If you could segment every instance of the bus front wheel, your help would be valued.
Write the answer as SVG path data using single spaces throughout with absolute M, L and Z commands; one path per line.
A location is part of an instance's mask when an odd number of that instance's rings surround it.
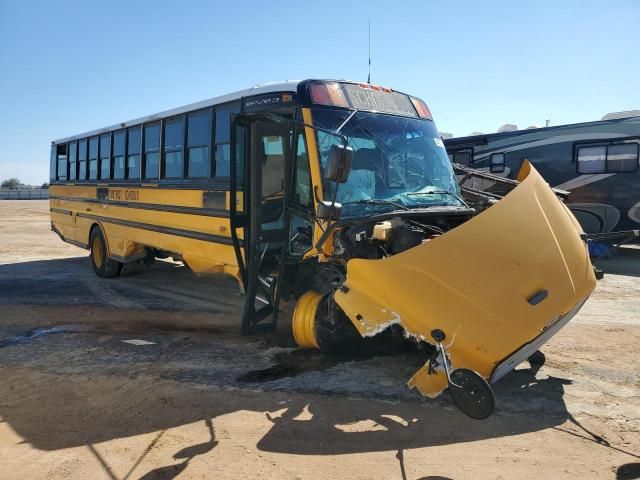
M 90 257 L 92 266 L 95 273 L 102 278 L 112 278 L 118 276 L 122 267 L 122 263 L 108 257 L 106 241 L 101 228 L 97 226 L 92 229 L 90 237 Z

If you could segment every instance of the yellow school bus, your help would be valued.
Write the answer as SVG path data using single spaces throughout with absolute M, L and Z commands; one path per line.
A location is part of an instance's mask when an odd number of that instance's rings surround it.
M 473 418 L 485 418 L 493 411 L 494 401 L 490 385 L 532 355 L 581 308 L 596 284 L 579 223 L 530 164 L 524 161 L 517 184 L 504 198 L 486 197 L 484 202 L 477 201 L 482 192 L 461 188 L 426 103 L 420 99 L 389 88 L 365 83 L 325 80 L 307 80 L 263 85 L 52 142 L 50 204 L 52 230 L 65 241 L 89 250 L 94 273 L 103 278 L 117 277 L 125 264 L 166 256 L 178 259 L 198 274 L 227 274 L 235 277 L 246 296 L 240 331 L 246 334 L 277 326 L 278 315 L 290 325 L 298 346 L 328 351 L 353 347 L 360 339 L 400 332 L 424 352 L 425 364 L 407 383 L 432 398 L 448 387 L 457 405 Z

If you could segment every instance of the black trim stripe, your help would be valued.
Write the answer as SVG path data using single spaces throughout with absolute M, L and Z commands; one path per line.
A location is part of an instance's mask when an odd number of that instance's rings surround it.
M 159 211 L 171 213 L 177 213 L 193 215 L 197 215 L 220 218 L 229 218 L 229 212 L 226 210 L 213 209 L 194 207 L 187 207 L 171 205 L 166 205 L 143 203 L 108 200 L 99 200 L 94 198 L 74 197 L 60 196 L 54 195 L 49 197 L 50 199 L 90 203 L 137 209 Z
M 64 237 L 60 231 L 52 224 L 51 226 L 51 230 L 59 236 L 61 240 L 87 250 L 89 249 L 87 244 L 84 244 L 81 242 L 69 239 Z
M 62 214 L 71 216 L 72 215 L 72 211 L 70 210 L 54 208 L 50 208 L 50 212 Z
M 136 228 L 160 233 L 188 238 L 221 244 L 232 245 L 232 238 L 223 236 L 194 231 L 186 230 L 143 223 L 95 215 L 83 213 L 77 213 L 78 217 L 86 218 L 106 223 L 110 223 L 127 227 Z

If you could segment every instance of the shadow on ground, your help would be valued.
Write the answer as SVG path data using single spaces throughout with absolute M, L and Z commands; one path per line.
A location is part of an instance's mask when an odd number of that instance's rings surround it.
M 113 279 L 101 279 L 96 276 L 90 266 L 88 257 L 73 257 L 60 259 L 42 260 L 0 265 L 0 305 L 97 305 L 106 307 L 176 311 L 201 311 L 211 313 L 227 313 L 238 312 L 242 304 L 237 283 L 227 276 L 198 277 L 181 264 L 159 261 L 150 266 L 137 266 L 130 274 Z
M 1 372 L 3 402 L 0 406 L 0 415 L 25 441 L 42 450 L 54 450 L 99 443 L 114 439 L 164 430 L 199 421 L 208 422 L 221 415 L 243 410 L 262 412 L 273 426 L 258 443 L 258 448 L 266 451 L 305 455 L 329 455 L 426 447 L 520 434 L 552 427 L 565 422 L 569 417 L 562 398 L 567 380 L 551 377 L 538 380 L 527 370 L 521 370 L 497 389 L 498 398 L 510 396 L 514 388 L 530 406 L 554 407 L 552 413 L 526 411 L 518 414 L 496 415 L 485 421 L 474 421 L 453 408 L 446 397 L 439 401 L 413 401 L 397 402 L 323 396 L 303 397 L 294 393 L 245 391 L 239 390 L 233 395 L 214 389 L 202 389 L 190 384 L 178 384 L 148 377 L 115 377 L 94 372 L 83 375 L 62 375 L 39 373 L 22 377 L 26 369 L 14 368 Z M 46 409 L 41 403 L 46 400 Z
M 558 426 L 569 420 L 583 431 L 584 437 L 598 442 L 598 434 L 587 431 L 568 413 L 563 396 L 568 379 L 536 375 L 536 369 L 519 369 L 497 383 L 498 414 L 482 422 L 469 419 L 452 407 L 446 394 L 438 400 L 395 398 L 393 389 L 375 377 L 377 370 L 362 370 L 354 359 L 318 360 L 316 353 L 303 353 L 293 359 L 301 364 L 313 357 L 315 368 L 278 371 L 267 388 L 250 375 L 271 365 L 264 355 L 265 343 L 236 336 L 219 343 L 209 337 L 188 338 L 182 333 L 190 329 L 189 315 L 205 313 L 237 326 L 242 298 L 237 295 L 237 284 L 225 278 L 197 279 L 189 270 L 162 261 L 144 272 L 114 280 L 97 279 L 84 257 L 0 265 L 0 307 L 2 312 L 24 308 L 64 306 L 66 321 L 87 306 L 92 326 L 134 310 L 152 318 L 167 310 L 180 315 L 168 321 L 153 319 L 153 330 L 137 329 L 137 338 L 156 341 L 156 349 L 129 352 L 113 331 L 98 329 L 92 333 L 70 333 L 66 331 L 30 342 L 30 337 L 0 349 L 0 418 L 33 447 L 47 451 L 83 446 L 90 449 L 111 477 L 115 478 L 108 464 L 93 446 L 110 440 L 157 432 L 154 443 L 169 429 L 201 421 L 210 431 L 210 440 L 178 449 L 172 456 L 181 463 L 154 470 L 143 478 L 173 478 L 183 472 L 194 457 L 213 451 L 218 443 L 215 433 L 215 418 L 244 410 L 262 416 L 269 428 L 256 445 L 262 451 L 301 455 L 334 455 L 396 450 L 403 474 L 403 450 L 523 434 Z M 355 384 L 371 382 L 366 395 L 349 398 L 349 390 L 322 390 L 340 375 Z M 401 359 L 385 358 L 378 363 L 394 372 L 394 382 L 402 383 Z M 298 393 L 321 393 L 302 396 Z M 141 462 L 151 445 L 137 462 Z
M 194 457 L 210 453 L 219 443 L 215 433 L 215 417 L 242 411 L 264 416 L 262 424 L 268 429 L 256 445 L 260 451 L 300 455 L 335 455 L 396 450 L 400 470 L 404 477 L 404 450 L 453 444 L 521 434 L 562 425 L 567 419 L 582 428 L 565 409 L 563 395 L 567 380 L 552 377 L 537 379 L 530 368 L 504 378 L 510 381 L 498 386 L 498 398 L 513 396 L 516 390 L 529 405 L 541 405 L 544 411 L 527 411 L 494 416 L 485 421 L 473 421 L 448 405 L 448 400 L 394 402 L 339 396 L 304 396 L 285 392 L 226 391 L 201 389 L 191 384 L 178 384 L 149 377 L 115 377 L 95 372 L 75 377 L 34 372 L 25 377 L 23 369 L 0 369 L 0 382 L 3 401 L 0 405 L 0 417 L 19 435 L 36 448 L 48 451 L 86 445 L 112 479 L 117 477 L 94 445 L 114 439 L 158 432 L 131 469 L 130 474 L 168 429 L 202 421 L 209 431 L 209 440 L 177 449 L 172 456 L 181 462 L 155 469 L 142 478 L 171 479 L 183 472 Z M 622 467 L 617 478 L 628 478 L 634 467 Z M 595 434 L 583 429 L 583 438 L 597 438 Z M 547 411 L 550 405 L 554 413 Z
M 640 463 L 635 462 L 633 463 L 629 463 L 622 465 L 617 469 L 616 480 L 635 480 L 640 479 Z
M 626 246 L 616 249 L 613 254 L 604 256 L 598 259 L 593 263 L 606 274 L 612 274 L 636 277 L 640 277 L 640 248 Z

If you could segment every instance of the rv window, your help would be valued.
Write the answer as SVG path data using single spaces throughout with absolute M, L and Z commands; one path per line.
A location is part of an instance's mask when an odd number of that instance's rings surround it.
M 607 163 L 606 168 L 607 172 L 634 172 L 638 169 L 639 155 L 639 145 L 636 143 L 631 143 L 627 144 L 619 144 L 609 145 L 607 149 Z
M 501 173 L 505 171 L 505 153 L 492 153 L 490 159 L 490 173 Z
M 453 153 L 453 162 L 456 163 L 460 164 L 464 166 L 470 166 L 471 164 L 472 157 L 471 155 L 471 151 L 467 150 L 462 150 L 464 151 L 458 151 Z
M 605 173 L 606 146 L 586 146 L 584 147 L 579 147 L 577 151 L 577 155 L 578 173 L 586 174 L 601 173 Z

